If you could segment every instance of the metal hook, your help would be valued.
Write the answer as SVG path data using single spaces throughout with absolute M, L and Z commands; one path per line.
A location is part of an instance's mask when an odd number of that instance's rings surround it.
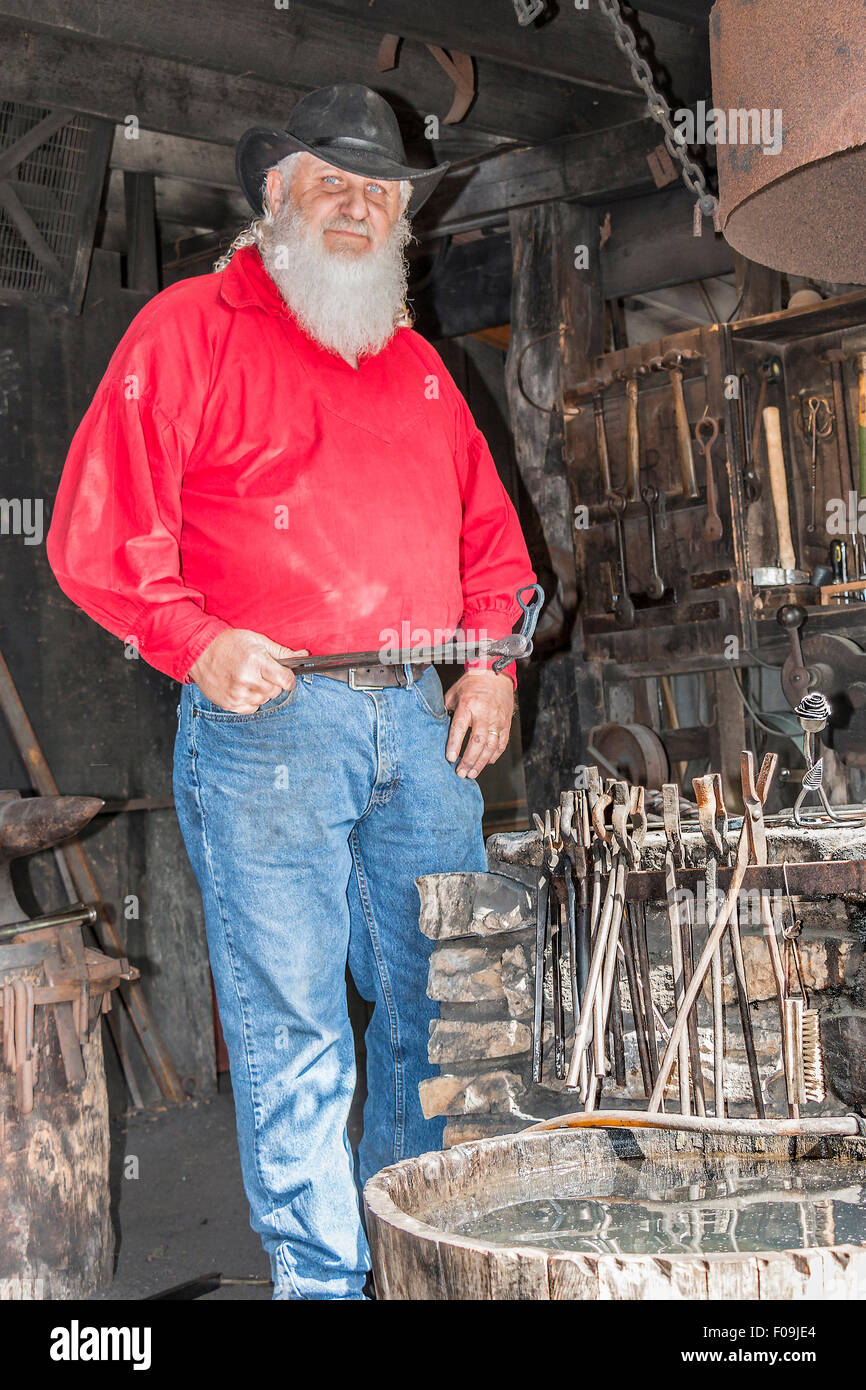
M 583 413 L 585 408 L 576 406 L 566 408 L 560 391 L 560 404 L 553 406 L 542 405 L 531 397 L 524 384 L 522 373 L 524 359 L 528 351 L 541 342 L 555 336 L 562 337 L 569 330 L 567 324 L 562 323 L 555 329 L 549 331 L 528 342 L 518 356 L 516 376 L 518 388 L 520 393 L 530 406 L 544 413 L 555 415 L 562 415 L 564 420 L 574 418 Z

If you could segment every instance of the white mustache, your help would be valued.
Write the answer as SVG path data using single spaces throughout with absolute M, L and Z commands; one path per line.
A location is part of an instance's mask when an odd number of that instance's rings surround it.
M 347 231 L 366 236 L 369 240 L 372 236 L 372 230 L 367 219 L 356 220 L 346 215 L 337 215 L 322 223 L 322 231 L 332 230 L 339 231 Z

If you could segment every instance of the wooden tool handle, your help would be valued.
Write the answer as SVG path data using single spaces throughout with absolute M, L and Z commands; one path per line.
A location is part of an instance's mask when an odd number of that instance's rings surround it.
M 690 498 L 698 498 L 699 492 L 695 471 L 690 427 L 684 397 L 682 372 L 677 369 L 670 369 L 670 381 L 673 398 L 677 441 L 681 478 L 682 496 Z
M 773 406 L 763 409 L 763 418 L 767 447 L 771 490 L 776 520 L 779 545 L 779 562 L 782 569 L 794 570 L 797 566 L 791 533 L 785 464 L 782 444 L 779 409 Z
M 635 378 L 630 378 L 626 383 L 626 391 L 628 408 L 627 417 L 627 480 L 626 495 L 628 500 L 636 500 L 639 496 L 640 486 L 639 481 L 640 459 L 639 420 L 638 412 L 639 406 L 639 392 L 638 383 Z
M 601 399 L 597 398 L 594 404 L 597 453 L 602 490 L 605 498 L 612 492 L 612 483 L 604 415 L 604 408 Z
M 866 353 L 858 353 L 856 357 L 856 364 L 858 375 L 858 459 L 859 463 L 858 484 L 858 491 L 861 498 L 866 496 Z

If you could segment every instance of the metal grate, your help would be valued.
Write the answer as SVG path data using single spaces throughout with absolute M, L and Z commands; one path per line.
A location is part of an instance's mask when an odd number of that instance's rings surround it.
M 52 109 L 18 102 L 0 101 L 0 300 L 36 299 L 69 308 L 82 284 L 97 209 L 92 205 L 104 172 L 105 131 L 102 123 L 72 112 L 59 113 L 60 123 L 46 129 L 44 137 L 34 145 L 34 128 L 52 119 Z M 16 161 L 14 148 L 20 144 L 21 157 Z M 86 254 L 85 265 L 81 265 L 83 250 Z

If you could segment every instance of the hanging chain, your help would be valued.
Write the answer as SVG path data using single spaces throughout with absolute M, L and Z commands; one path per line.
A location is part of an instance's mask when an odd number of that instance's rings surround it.
M 689 157 L 685 143 L 680 140 L 671 121 L 669 104 L 654 84 L 652 71 L 648 63 L 638 51 L 635 35 L 623 18 L 619 0 L 598 0 L 600 10 L 611 24 L 617 46 L 628 59 L 634 80 L 646 96 L 650 114 L 663 127 L 665 145 L 672 158 L 681 166 L 682 178 L 687 187 L 696 197 L 696 228 L 701 224 L 698 211 L 705 216 L 712 216 L 718 231 L 719 227 L 718 199 L 708 190 L 704 171 Z

